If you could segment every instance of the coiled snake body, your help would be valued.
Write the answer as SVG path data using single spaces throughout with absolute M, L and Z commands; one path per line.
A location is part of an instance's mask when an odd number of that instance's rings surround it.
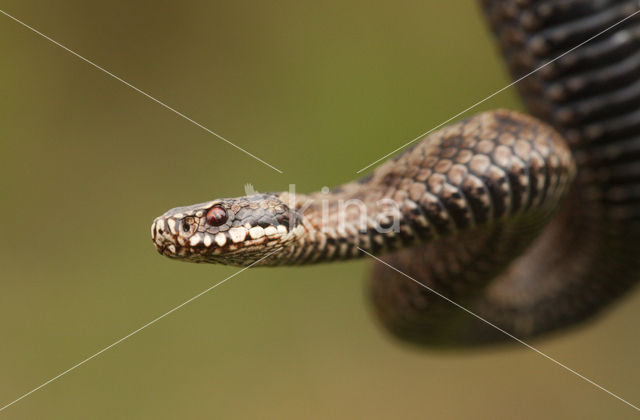
M 293 196 L 287 192 L 225 199 L 170 210 L 153 222 L 152 236 L 159 253 L 182 260 L 246 266 L 264 257 L 257 265 L 306 264 L 363 257 L 363 250 L 382 257 L 387 263 L 464 306 L 504 330 L 522 339 L 574 324 L 593 316 L 631 288 L 640 279 L 640 94 L 640 15 L 635 15 L 523 79 L 518 85 L 527 108 L 536 118 L 505 110 L 483 113 L 433 133 L 364 178 L 326 192 Z M 640 8 L 638 1 L 594 0 L 486 0 L 481 2 L 514 77 L 519 78 L 629 16 Z M 420 285 L 380 264 L 375 264 L 371 289 L 375 310 L 384 324 L 398 337 L 424 344 L 466 345 L 504 340 L 507 336 L 463 312 Z

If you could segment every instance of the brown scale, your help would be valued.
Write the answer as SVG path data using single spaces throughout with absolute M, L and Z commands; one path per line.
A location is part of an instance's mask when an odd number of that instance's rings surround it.
M 356 251 L 359 246 L 375 255 L 482 227 L 488 224 L 493 226 L 540 225 L 548 218 L 565 191 L 573 170 L 571 158 L 561 138 L 551 129 L 532 118 L 511 111 L 493 111 L 468 119 L 429 136 L 409 150 L 375 170 L 370 177 L 341 186 L 328 194 L 318 193 L 297 197 L 298 205 L 292 208 L 300 212 L 309 232 L 301 238 L 285 256 L 274 256 L 275 261 L 284 257 L 290 265 L 320 262 L 363 256 Z M 393 200 L 398 210 L 399 231 L 379 232 L 389 227 L 379 215 L 378 201 L 385 198 Z M 340 201 L 347 202 L 353 199 L 361 199 L 368 217 L 362 230 L 358 211 L 340 212 Z M 556 166 L 564 181 L 551 168 Z M 323 208 L 328 209 L 328 216 L 323 217 Z M 508 230 L 516 236 L 518 228 Z M 286 193 L 279 197 L 286 202 Z M 340 233 L 340 219 L 344 222 Z

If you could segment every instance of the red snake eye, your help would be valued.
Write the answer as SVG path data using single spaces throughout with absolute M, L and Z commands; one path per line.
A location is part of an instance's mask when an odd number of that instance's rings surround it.
M 206 215 L 206 219 L 207 223 L 213 226 L 219 226 L 225 223 L 227 219 L 227 214 L 225 210 L 220 206 L 216 205 L 209 210 Z

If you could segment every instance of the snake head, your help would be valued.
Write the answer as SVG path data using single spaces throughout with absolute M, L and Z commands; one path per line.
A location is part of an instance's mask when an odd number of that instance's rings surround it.
M 303 229 L 300 217 L 296 211 L 291 209 L 276 194 L 256 194 L 237 198 L 219 199 L 205 203 L 171 209 L 161 216 L 155 219 L 151 228 L 152 239 L 159 253 L 171 258 L 200 263 L 215 263 L 245 266 L 283 247 L 301 236 Z

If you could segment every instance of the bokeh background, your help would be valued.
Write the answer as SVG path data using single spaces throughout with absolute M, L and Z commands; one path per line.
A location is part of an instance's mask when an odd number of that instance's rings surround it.
M 169 208 L 215 198 L 242 195 L 245 182 L 262 191 L 284 190 L 293 182 L 302 193 L 354 179 L 355 171 L 510 82 L 474 1 L 399 1 L 161 2 L 3 1 L 1 8 L 284 171 L 281 175 L 233 148 L 6 17 L 0 14 L 0 227 L 0 406 L 5 404 L 236 271 L 230 267 L 183 264 L 158 256 L 148 236 L 151 220 Z M 0 418 L 112 419 L 215 418 L 243 419 L 358 418 L 376 419 L 461 418 L 632 418 L 636 411 L 519 344 L 486 350 L 432 351 L 409 347 L 390 338 L 374 321 L 366 295 L 368 261 L 307 267 L 249 270 L 2 412 Z M 636 292 L 593 324 L 534 343 L 543 351 L 633 403 L 640 403 L 640 354 L 637 347 L 640 295 Z M 521 108 L 515 91 L 510 89 L 477 108 Z

